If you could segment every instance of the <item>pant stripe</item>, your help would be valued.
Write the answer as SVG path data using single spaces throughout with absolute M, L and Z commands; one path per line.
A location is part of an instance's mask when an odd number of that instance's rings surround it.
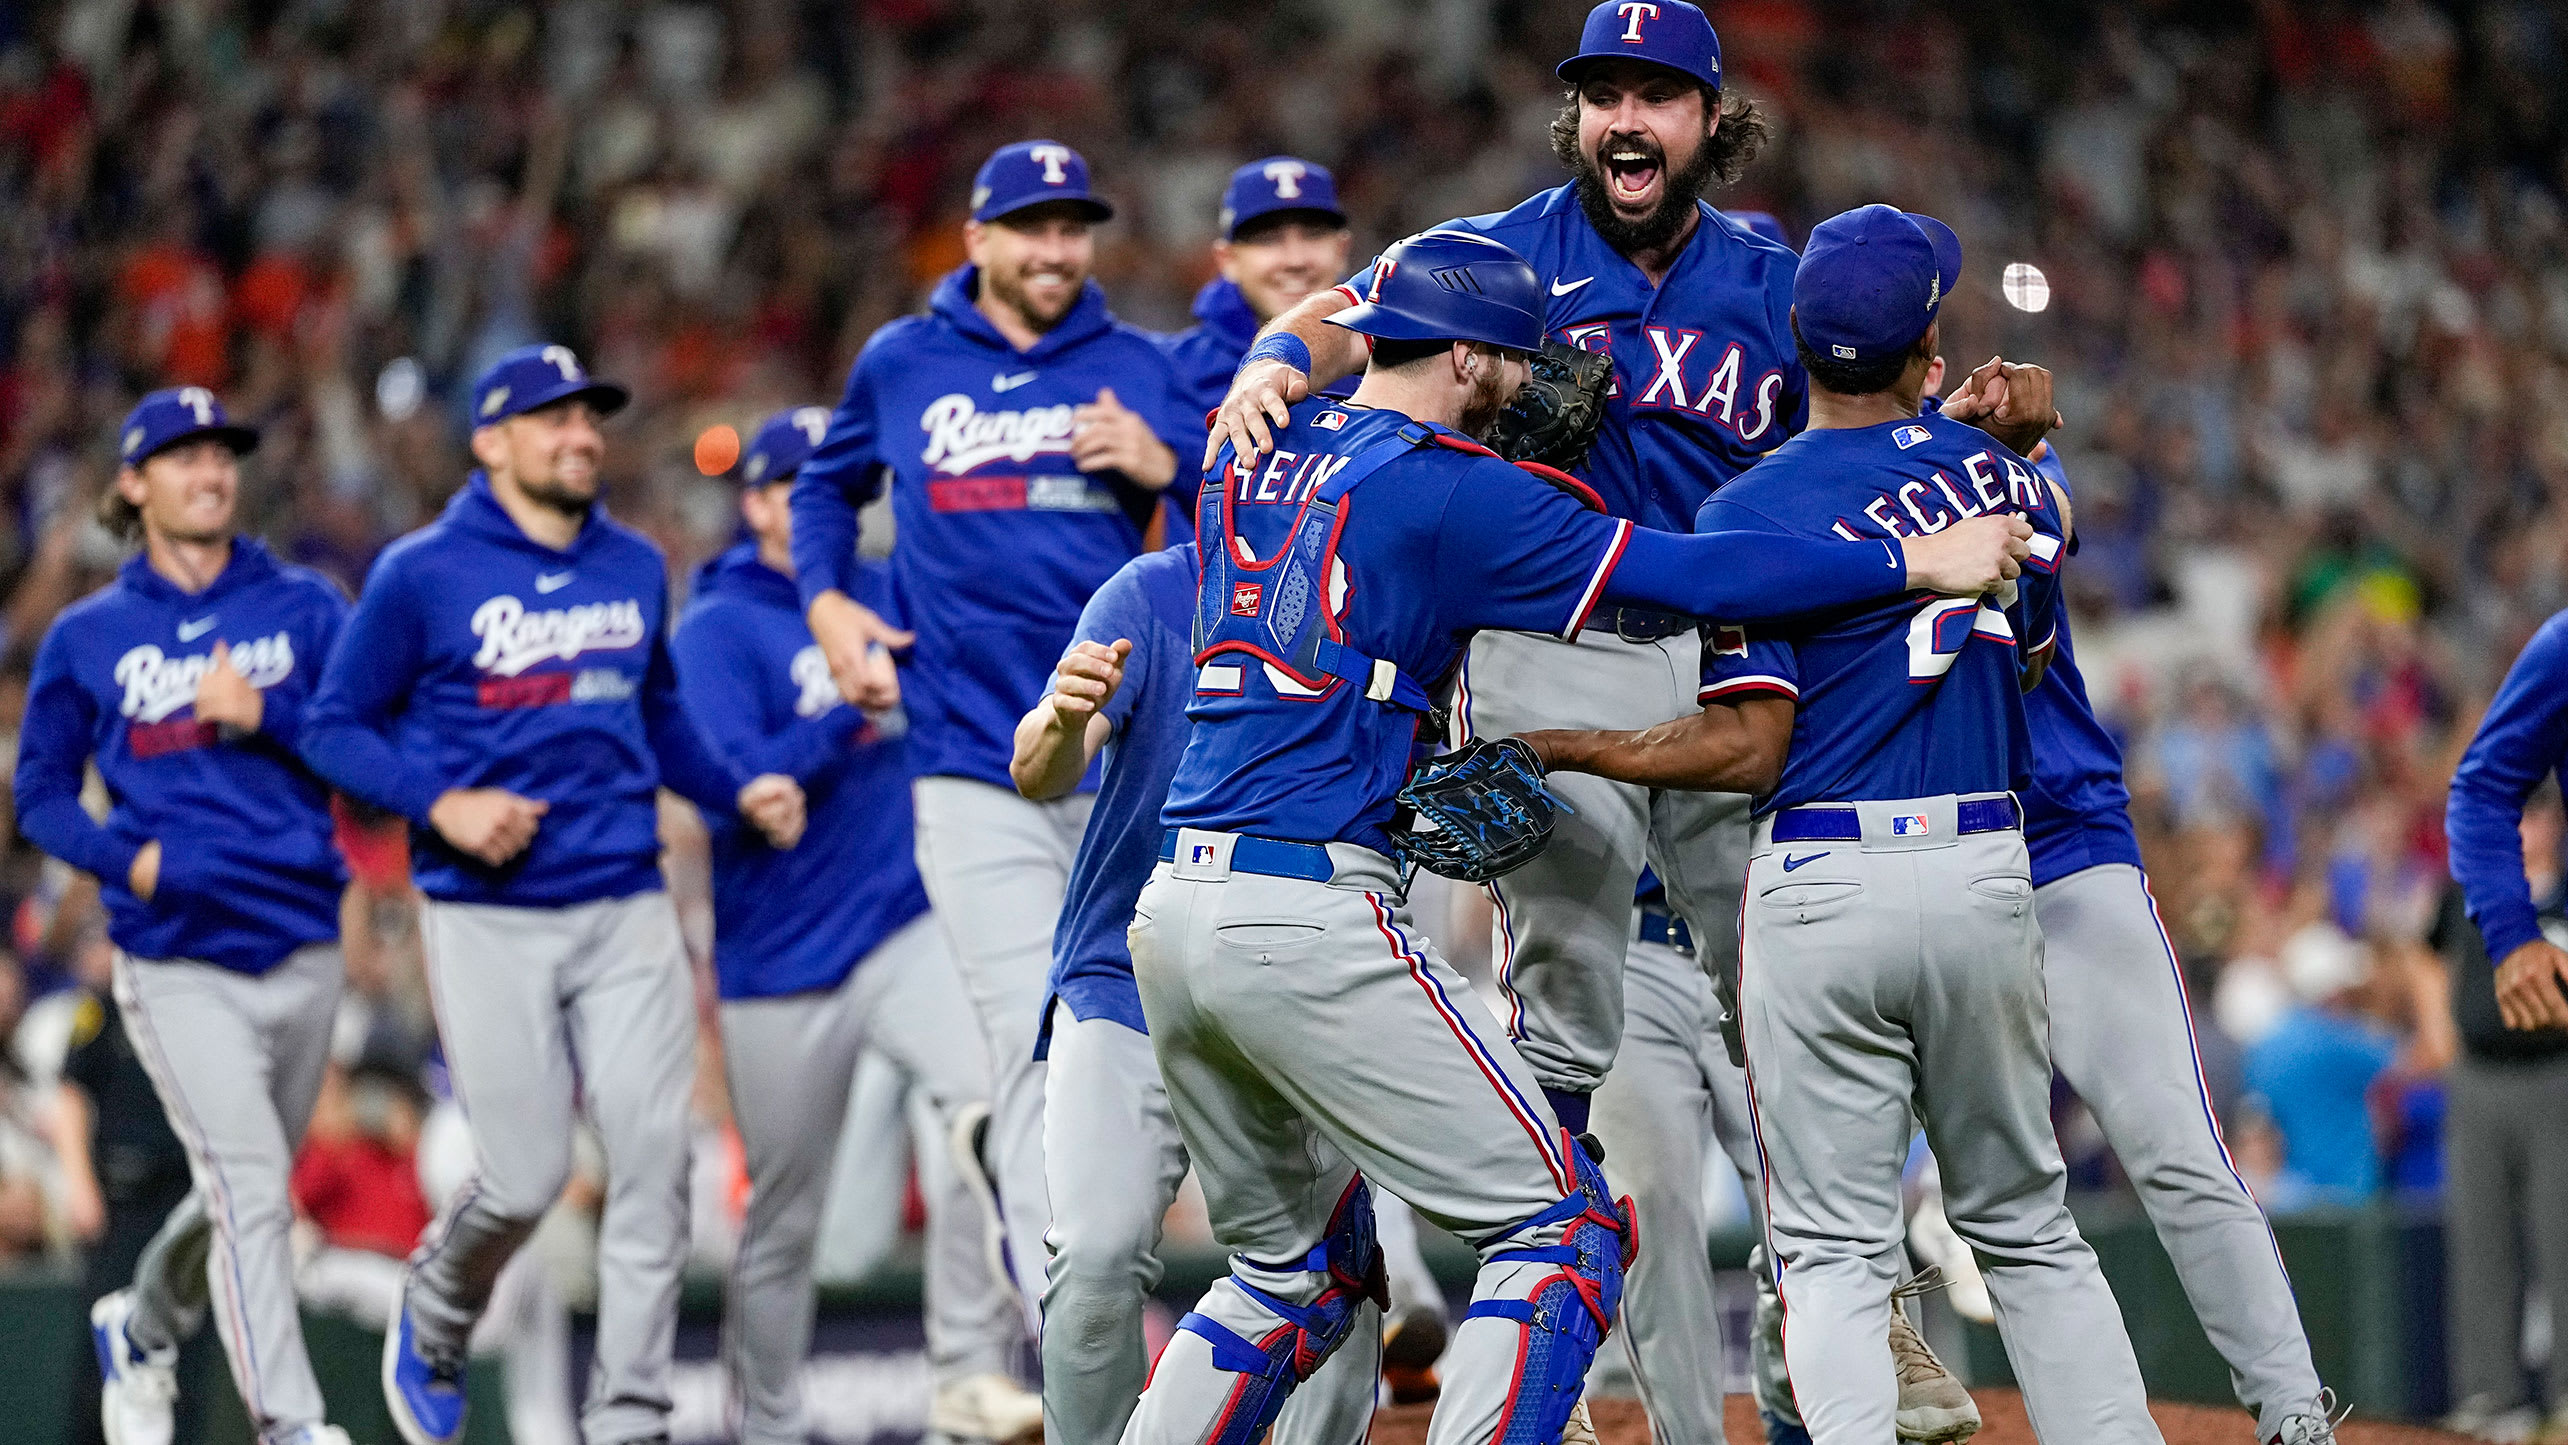
M 1380 894 L 1368 892 L 1364 895 L 1374 911 L 1378 929 L 1448 1028 L 1463 1046 L 1534 1144 L 1544 1164 L 1565 1197 L 1575 1186 L 1574 1178 L 1553 1145 L 1548 1127 L 1471 1029 L 1437 981 L 1426 972 L 1423 958 L 1411 947 Z
M 232 1284 L 223 1305 L 232 1319 L 237 1349 L 226 1351 L 253 1421 L 262 1424 L 268 1421 L 254 1339 L 246 1320 L 243 1303 L 246 1293 L 239 1271 L 238 1232 L 227 1179 L 177 1080 L 137 981 L 128 988 L 122 1002 L 129 1017 L 142 1026 L 135 1031 L 142 1058 L 190 1155 L 202 1160 L 214 1208 L 209 1212 Z
M 1496 985 L 1508 1005 L 1505 1027 L 1511 1041 L 1525 1038 L 1525 1003 L 1512 983 L 1512 966 L 1517 947 L 1510 905 L 1497 879 L 1482 885 L 1492 901 L 1496 929 L 1494 971 Z M 1465 648 L 1462 662 L 1457 674 L 1457 699 L 1456 716 L 1460 724 L 1456 745 L 1477 736 L 1471 721 L 1470 648 Z
M 2228 1173 L 2252 1205 L 2256 1203 L 2253 1189 L 2238 1171 L 2213 1107 L 2206 1077 L 2203 1072 L 2189 994 L 2181 963 L 2169 937 L 2145 871 L 2140 873 L 2140 883 L 2149 908 L 2152 924 L 2177 988 L 2197 1095 L 2203 1118 Z M 2279 1246 L 2268 1223 L 2266 1231 L 2279 1267 L 2283 1266 Z

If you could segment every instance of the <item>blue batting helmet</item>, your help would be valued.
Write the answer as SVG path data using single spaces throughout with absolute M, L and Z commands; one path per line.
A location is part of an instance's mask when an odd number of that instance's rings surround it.
M 1328 317 L 1329 322 L 1374 338 L 1410 341 L 1476 341 L 1520 352 L 1539 351 L 1545 332 L 1543 289 L 1532 268 L 1508 246 L 1484 236 L 1460 231 L 1428 231 L 1393 245 L 1374 264 L 1364 302 Z

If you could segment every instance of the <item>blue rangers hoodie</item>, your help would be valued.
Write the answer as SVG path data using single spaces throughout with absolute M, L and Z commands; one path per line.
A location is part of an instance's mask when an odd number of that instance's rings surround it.
M 527 536 L 501 507 L 478 471 L 437 521 L 393 544 L 377 561 L 309 708 L 301 749 L 315 771 L 343 790 L 412 821 L 414 874 L 422 892 L 439 901 L 557 907 L 660 888 L 655 791 L 663 782 L 709 811 L 730 809 L 746 779 L 711 755 L 680 709 L 666 642 L 669 593 L 665 563 L 657 545 L 593 507 L 569 549 L 558 551 Z M 430 808 L 444 791 L 491 786 L 549 803 L 531 845 L 505 865 L 492 869 L 447 845 L 429 823 Z
M 198 960 L 245 972 L 263 972 L 302 946 L 336 937 L 345 872 L 334 846 L 326 789 L 294 755 L 310 692 L 349 611 L 345 597 L 319 573 L 279 563 L 257 539 L 239 537 L 226 567 L 203 592 L 190 594 L 152 570 L 143 554 L 127 560 L 112 583 L 64 611 L 47 632 L 33 666 L 14 784 L 21 831 L 48 853 L 98 877 L 114 943 L 136 958 Z M 256 733 L 235 734 L 194 718 L 193 700 L 217 642 L 228 644 L 232 665 L 263 692 L 262 719 Z M 126 885 L 133 858 L 153 838 L 163 849 L 155 896 L 145 903 Z M 112 807 L 103 826 L 80 806 L 84 767 L 94 757 Z
M 1156 496 L 1117 475 L 1080 473 L 1069 462 L 1075 409 L 1108 387 L 1178 454 L 1177 482 L 1169 492 L 1190 510 L 1205 424 L 1180 393 L 1166 357 L 1150 334 L 1114 319 L 1093 282 L 1058 326 L 1020 353 L 974 308 L 978 270 L 967 265 L 939 283 L 927 314 L 894 321 L 875 334 L 858 358 L 821 446 L 800 469 L 793 493 L 793 554 L 803 603 L 832 588 L 852 594 L 858 510 L 890 482 L 898 534 L 891 558 L 896 586 L 919 637 L 903 685 L 916 771 L 1012 786 L 1007 771 L 1016 721 L 1041 695 L 1089 596 L 1141 548 Z
M 804 620 L 793 579 L 760 560 L 754 540 L 738 544 L 705 563 L 671 640 L 681 696 L 689 716 L 714 750 L 748 774 L 783 773 L 799 781 L 807 796 L 807 829 L 795 849 L 779 852 L 734 812 L 708 810 L 715 917 L 715 966 L 722 999 L 756 998 L 835 988 L 882 942 L 930 907 L 915 862 L 907 748 L 895 713 L 878 722 L 843 701 Z M 888 567 L 866 560 L 855 573 L 856 601 L 894 617 Z

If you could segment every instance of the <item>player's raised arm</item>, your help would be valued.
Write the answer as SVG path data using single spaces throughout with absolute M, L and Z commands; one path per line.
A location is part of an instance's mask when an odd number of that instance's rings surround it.
M 1271 447 L 1274 430 L 1286 424 L 1290 405 L 1363 368 L 1369 351 L 1362 336 L 1327 323 L 1329 318 L 1358 302 L 1345 286 L 1315 292 L 1267 324 L 1242 362 L 1229 391 L 1213 417 L 1200 465 L 1208 470 L 1224 442 L 1231 443 L 1245 463 Z
M 1603 595 L 1610 600 L 1668 609 L 1692 616 L 1760 620 L 1871 602 L 1917 590 L 1965 597 L 1988 591 L 2017 576 L 2035 530 L 2018 516 L 1988 516 L 1965 520 L 1931 536 L 1853 543 L 1742 531 L 1713 532 L 1682 536 L 1633 527 L 1604 582 Z
M 1110 643 L 1075 641 L 1056 669 L 1052 689 L 1018 722 L 1009 772 L 1020 794 L 1034 801 L 1047 801 L 1070 793 L 1112 734 L 1115 726 L 1106 709 L 1121 688 L 1132 644 L 1127 638 Z

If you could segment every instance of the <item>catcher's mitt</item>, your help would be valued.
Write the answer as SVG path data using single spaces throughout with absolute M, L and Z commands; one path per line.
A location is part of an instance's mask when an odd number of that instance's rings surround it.
M 1531 361 L 1532 378 L 1518 390 L 1490 433 L 1490 447 L 1508 461 L 1529 461 L 1568 471 L 1583 464 L 1603 416 L 1605 399 L 1614 377 L 1612 357 L 1556 342 L 1547 342 Z
M 1497 878 L 1529 862 L 1548 844 L 1556 807 L 1566 808 L 1547 788 L 1541 766 L 1531 746 L 1519 738 L 1475 739 L 1456 751 L 1429 759 L 1396 796 L 1415 815 L 1412 830 L 1396 835 L 1404 861 L 1450 878 L 1477 883 Z

